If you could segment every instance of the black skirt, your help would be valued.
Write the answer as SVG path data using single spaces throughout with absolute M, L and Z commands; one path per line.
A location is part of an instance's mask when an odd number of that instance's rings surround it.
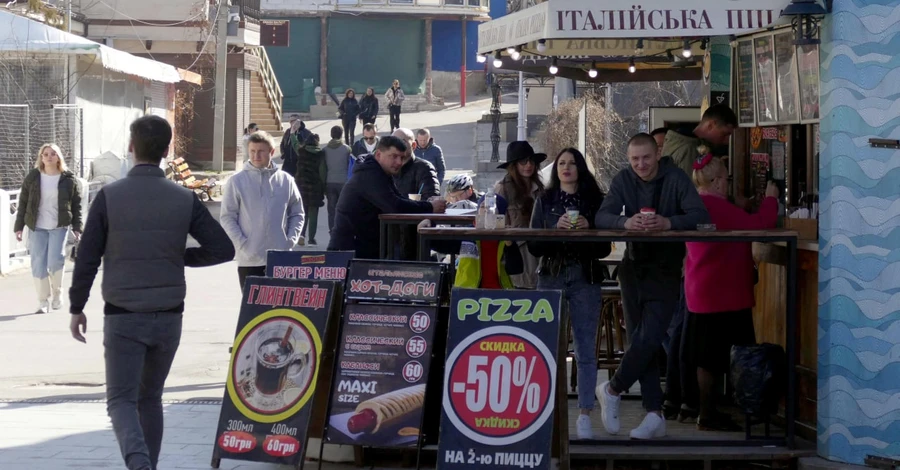
M 733 345 L 746 346 L 755 344 L 755 334 L 751 309 L 744 310 L 701 314 L 689 313 L 688 317 L 687 334 L 685 341 L 685 353 L 688 363 L 694 366 L 703 368 L 714 373 L 727 373 L 730 369 L 730 350 Z

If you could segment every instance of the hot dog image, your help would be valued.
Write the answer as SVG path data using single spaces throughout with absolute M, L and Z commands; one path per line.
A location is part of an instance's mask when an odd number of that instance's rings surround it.
M 348 419 L 347 428 L 353 434 L 363 433 L 373 434 L 378 432 L 382 427 L 398 421 L 408 414 L 417 410 L 423 406 L 426 385 L 422 384 L 398 390 L 381 395 L 362 402 L 357 407 L 354 414 Z

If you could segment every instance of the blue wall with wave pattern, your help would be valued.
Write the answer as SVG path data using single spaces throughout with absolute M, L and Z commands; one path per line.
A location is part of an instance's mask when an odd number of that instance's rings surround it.
M 867 455 L 900 457 L 900 151 L 869 148 L 868 138 L 900 139 L 900 0 L 835 0 L 833 12 L 823 23 L 821 52 L 820 219 L 818 364 L 818 455 L 833 460 L 861 464 Z

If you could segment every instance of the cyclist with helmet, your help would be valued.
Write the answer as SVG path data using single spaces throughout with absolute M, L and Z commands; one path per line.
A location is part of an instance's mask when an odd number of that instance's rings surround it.
M 446 197 L 448 204 L 448 208 L 475 209 L 480 199 L 483 195 L 474 190 L 474 182 L 468 174 L 460 174 L 450 179 L 447 184 L 447 193 Z

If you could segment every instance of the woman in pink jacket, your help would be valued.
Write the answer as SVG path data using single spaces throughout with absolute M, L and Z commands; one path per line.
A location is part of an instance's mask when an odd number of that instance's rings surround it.
M 752 309 L 754 305 L 754 263 L 750 243 L 691 242 L 687 244 L 687 256 L 685 264 L 685 295 L 689 315 L 687 320 L 686 355 L 688 363 L 697 367 L 697 375 L 700 392 L 700 412 L 697 424 L 700 430 L 741 430 L 727 415 L 717 413 L 712 394 L 715 376 L 729 373 L 730 350 L 733 345 L 755 345 Z M 693 180 L 717 230 L 761 230 L 776 227 L 778 187 L 770 182 L 766 189 L 766 196 L 757 213 L 751 215 L 727 200 L 727 170 L 724 163 L 701 147 L 701 157 L 694 163 Z

